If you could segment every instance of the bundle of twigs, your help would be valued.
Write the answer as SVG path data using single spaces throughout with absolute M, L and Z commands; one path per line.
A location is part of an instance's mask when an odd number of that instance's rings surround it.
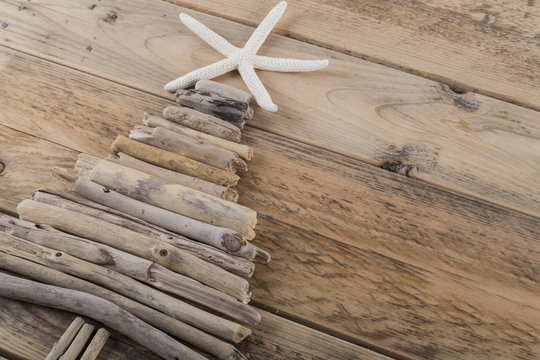
M 135 126 L 128 137 L 119 135 L 112 145 L 112 154 L 102 160 L 82 153 L 76 164 L 77 178 L 72 189 L 38 189 L 32 199 L 22 201 L 18 207 L 19 219 L 0 215 L 0 268 L 23 276 L 27 279 L 0 272 L 0 295 L 79 313 L 95 319 L 139 342 L 166 359 L 202 359 L 201 354 L 178 342 L 176 338 L 220 359 L 244 359 L 231 343 L 239 343 L 252 332 L 247 326 L 257 324 L 261 317 L 248 303 L 251 295 L 247 279 L 254 273 L 254 262 L 267 263 L 271 255 L 249 242 L 255 237 L 256 212 L 238 203 L 238 191 L 234 189 L 253 156 L 252 148 L 239 143 L 244 122 L 252 115 L 249 94 L 215 82 L 203 81 L 195 89 L 177 94 L 177 101 L 184 105 L 164 108 L 163 117 L 145 114 L 142 125 Z M 215 101 L 216 95 L 227 100 L 227 107 Z

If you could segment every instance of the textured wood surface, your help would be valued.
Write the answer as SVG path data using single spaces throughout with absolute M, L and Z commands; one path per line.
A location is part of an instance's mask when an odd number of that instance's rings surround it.
M 540 313 L 537 302 L 539 292 L 537 267 L 540 221 L 534 217 L 441 189 L 436 186 L 379 169 L 356 159 L 247 126 L 243 141 L 256 149 L 256 160 L 250 164 L 250 172 L 242 179 L 240 203 L 251 207 L 261 215 L 255 244 L 269 249 L 274 259 L 268 266 L 258 266 L 253 282 L 254 302 L 340 337 L 400 356 L 418 358 L 506 358 L 516 354 L 525 358 L 534 358 L 538 353 Z M 36 63 L 45 63 L 49 68 L 45 90 L 50 94 L 49 104 L 25 108 L 13 98 L 12 105 L 3 105 L 4 112 L 10 114 L 18 112 L 21 119 L 30 118 L 24 111 L 31 111 L 34 125 L 24 124 L 26 130 L 36 136 L 56 141 L 59 145 L 37 140 L 50 146 L 28 156 L 14 179 L 22 178 L 27 168 L 36 166 L 40 159 L 59 156 L 58 148 L 75 143 L 79 149 L 105 154 L 114 135 L 111 129 L 128 129 L 140 116 L 141 110 L 164 105 L 163 100 L 152 95 L 17 53 L 25 61 L 16 62 L 22 73 L 31 72 Z M 0 204 L 7 209 L 24 197 L 29 197 L 32 189 L 28 184 L 28 193 L 4 191 L 0 192 Z M 23 142 L 32 136 L 8 129 L 4 134 L 13 134 L 14 140 L 6 139 L 6 144 Z M 49 130 L 55 123 L 68 129 L 68 135 L 61 136 Z M 65 160 L 55 159 L 56 163 L 68 163 L 76 156 L 70 149 Z M 16 187 L 12 181 L 1 182 L 6 190 Z M 44 183 L 37 177 L 29 179 L 38 187 Z M 93 144 L 85 139 L 100 139 Z
M 539 113 L 474 93 L 456 94 L 444 85 L 403 72 L 277 35 L 271 35 L 260 53 L 271 56 L 306 58 L 330 58 L 331 64 L 326 70 L 310 73 L 290 74 L 260 72 L 261 79 L 280 108 L 278 115 L 259 110 L 250 122 L 253 126 L 352 156 L 375 165 L 398 170 L 416 167 L 414 171 L 405 170 L 410 176 L 536 215 L 540 215 L 540 183 L 536 180 L 540 171 Z M 151 109 L 153 104 L 166 102 L 173 97 L 162 89 L 163 84 L 177 76 L 220 59 L 220 55 L 179 22 L 177 15 L 183 8 L 155 0 L 104 1 L 96 4 L 92 1 L 81 0 L 69 4 L 56 0 L 44 5 L 20 1 L 0 4 L 0 17 L 9 19 L 0 39 L 0 43 L 145 91 L 139 98 L 113 104 L 117 109 L 110 121 L 114 133 L 114 121 L 132 110 L 127 108 L 150 93 L 160 95 L 144 105 Z M 74 82 L 68 78 L 55 90 L 45 80 L 51 63 L 37 61 L 36 66 L 17 76 L 9 76 L 19 84 L 10 84 L 9 97 L 16 97 L 19 106 L 47 106 L 57 109 L 58 115 L 50 122 L 49 133 L 51 137 L 65 136 L 73 138 L 70 133 L 83 125 L 57 132 L 59 126 L 79 108 L 78 104 L 90 103 L 102 114 L 105 107 L 85 95 L 89 87 L 100 88 L 97 83 Z M 243 44 L 253 30 L 249 27 L 193 11 L 187 11 L 237 45 Z M 38 96 L 29 96 L 28 90 L 41 94 L 44 89 L 56 92 L 72 91 L 73 99 L 62 105 L 50 96 L 40 105 Z M 3 119 L 22 130 L 35 127 L 32 117 L 21 119 L 13 113 L 2 114 Z M 2 60 L 4 71 L 14 72 L 21 67 L 9 56 Z M 218 79 L 229 84 L 244 87 L 238 76 L 232 73 Z M 74 146 L 108 141 L 108 137 L 88 138 Z M 110 95 L 116 99 L 124 90 L 119 84 Z M 71 70 L 76 78 L 81 76 L 77 71 Z M 160 113 L 162 107 L 149 112 Z M 124 66 L 127 58 L 131 66 Z
M 274 260 L 268 265 L 258 266 L 252 284 L 255 305 L 294 320 L 263 314 L 261 325 L 241 348 L 255 358 L 282 359 L 316 358 L 331 359 L 378 358 L 352 342 L 396 357 L 442 359 L 539 358 L 540 348 L 539 270 L 540 247 L 539 192 L 538 113 L 479 95 L 453 93 L 440 84 L 280 36 L 271 36 L 263 51 L 270 55 L 309 58 L 327 56 L 333 61 L 327 70 L 311 74 L 260 74 L 281 109 L 276 115 L 257 109 L 255 118 L 245 127 L 244 142 L 255 149 L 255 157 L 240 184 L 240 202 L 260 213 L 255 244 L 271 251 Z M 177 21 L 178 6 L 156 1 L 95 2 L 0 2 L 1 37 L 0 58 L 0 163 L 0 209 L 13 212 L 18 201 L 30 197 L 35 188 L 62 180 L 51 175 L 51 166 L 72 167 L 78 150 L 104 157 L 114 137 L 141 122 L 143 111 L 159 113 L 173 98 L 161 90 L 162 84 L 180 74 L 215 60 L 219 57 Z M 1 299 L 0 356 L 18 359 L 37 359 L 46 354 L 73 316 Z M 190 12 L 240 46 L 251 31 L 246 27 L 202 14 Z M 114 334 L 100 359 L 153 359 Z M 415 180 L 376 168 L 373 164 L 410 174 Z M 231 74 L 219 80 L 239 86 L 238 76 Z M 38 57 L 11 49 L 21 49 Z
M 539 72 L 534 70 L 540 68 L 540 4 L 534 0 L 479 1 L 451 0 L 389 1 L 367 0 L 317 0 L 311 1 L 289 0 L 287 10 L 274 31 L 280 34 L 377 62 L 426 76 L 461 89 L 469 89 L 540 110 Z M 167 0 L 167 1 L 255 27 L 277 0 L 252 1 L 201 0 Z

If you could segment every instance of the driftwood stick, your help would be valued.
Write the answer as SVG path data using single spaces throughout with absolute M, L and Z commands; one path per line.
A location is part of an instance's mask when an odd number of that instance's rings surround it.
M 222 148 L 227 149 L 236 153 L 243 159 L 247 161 L 251 160 L 253 157 L 253 149 L 249 146 L 204 133 L 173 122 L 158 116 L 155 116 L 145 113 L 143 120 L 144 125 L 152 127 L 161 127 L 181 134 L 186 135 L 209 144 L 213 144 Z
M 239 233 L 226 229 L 217 227 L 213 227 L 214 232 L 208 233 L 204 242 L 229 253 L 251 260 L 256 258 L 258 253 L 265 252 L 245 240 Z M 102 220 L 134 230 L 128 221 L 108 212 L 78 203 L 70 200 L 62 196 L 39 191 L 34 194 L 33 199 L 37 201 L 89 215 Z M 204 234 L 198 234 L 201 236 Z
M 80 360 L 95 360 L 98 356 L 109 337 L 110 333 L 104 328 L 100 328 L 97 332 L 80 358 Z
M 143 284 L 129 277 L 112 270 L 84 261 L 59 250 L 55 250 L 0 232 L 0 251 L 38 263 L 96 283 L 107 288 L 165 313 L 181 321 L 185 322 L 209 333 L 230 341 L 235 341 L 248 335 L 251 331 L 243 326 L 200 309 Z
M 171 245 L 114 224 L 109 223 L 87 215 L 31 200 L 23 200 L 18 207 L 18 213 L 22 219 L 40 224 L 47 224 L 53 227 L 77 236 L 82 236 L 152 261 L 172 270 L 192 278 L 243 301 L 249 298 L 248 292 L 249 286 L 247 281 L 216 266 L 203 261 L 196 257 Z
M 213 236 L 230 236 L 237 237 L 242 235 L 235 231 L 194 220 L 170 211 L 138 201 L 112 190 L 104 191 L 105 188 L 93 182 L 86 178 L 80 177 L 75 184 L 75 188 L 78 193 L 94 201 L 117 210 L 136 217 L 171 231 L 177 232 L 194 239 L 200 239 L 209 238 Z
M 9 234 L 49 248 L 65 252 L 82 260 L 106 267 L 117 272 L 162 290 L 172 293 L 199 304 L 203 305 L 235 320 L 254 325 L 260 320 L 260 316 L 254 309 L 219 291 L 204 285 L 190 278 L 173 272 L 160 265 L 108 246 L 58 231 L 47 231 L 48 225 L 38 227 L 33 223 L 4 216 L 0 216 L 0 226 L 8 228 Z
M 256 212 L 244 206 L 215 197 L 180 185 L 171 183 L 142 172 L 104 160 L 100 160 L 90 173 L 89 178 L 96 183 L 130 197 L 177 213 L 197 220 L 232 229 L 246 235 L 252 231 L 256 224 Z
M 234 142 L 239 142 L 241 138 L 241 132 L 239 128 L 228 122 L 215 117 L 186 107 L 176 106 L 168 106 L 163 111 L 164 118 L 192 129 Z
M 71 343 L 85 322 L 81 317 L 76 317 L 66 330 L 59 340 L 55 343 L 53 347 L 49 353 L 44 360 L 56 360 L 64 353 Z M 13 271 L 20 274 L 19 272 L 13 270 L 9 265 L 7 267 L 6 265 L 10 259 L 5 259 L 5 257 L 11 257 L 11 256 L 0 253 L 0 269 L 8 270 Z
M 43 284 L 9 275 L 0 273 L 0 294 L 4 297 L 81 314 L 87 316 L 108 326 L 138 343 L 165 359 L 170 360 L 186 359 L 201 360 L 206 358 L 173 339 L 163 332 L 149 325 L 125 310 L 108 301 L 87 293 Z
M 17 257 L 0 252 L 0 268 L 25 276 L 37 281 L 60 287 L 86 292 L 112 302 L 130 312 L 144 321 L 190 344 L 223 360 L 245 359 L 234 346 L 165 314 L 107 289 L 87 281 L 48 267 Z M 67 348 L 75 333 L 64 346 L 62 353 Z M 81 318 L 78 330 L 84 322 Z
M 253 110 L 248 103 L 241 102 L 234 99 L 228 98 L 209 91 L 202 91 L 190 89 L 180 89 L 176 91 L 175 96 L 176 102 L 183 106 L 188 107 L 207 114 L 212 115 L 223 120 L 227 121 L 241 129 L 242 129 L 246 121 L 252 118 L 253 114 Z
M 226 270 L 243 277 L 252 277 L 254 270 L 254 264 L 243 258 L 231 255 L 208 245 L 195 241 L 124 212 L 113 209 L 112 205 L 122 209 L 123 203 L 133 215 L 139 213 L 147 207 L 151 213 L 153 208 L 166 213 L 176 214 L 138 201 L 117 193 L 111 190 L 107 193 L 103 192 L 104 188 L 86 178 L 79 178 L 78 183 L 80 192 L 89 194 L 87 199 L 75 193 L 45 189 L 39 189 L 38 191 L 60 196 L 71 201 L 99 211 L 91 214 L 93 216 L 157 239 L 163 241 L 181 249 L 185 250 L 201 259 L 214 264 Z M 110 194 L 111 198 L 106 197 L 98 202 L 90 200 L 90 196 L 99 199 L 101 194 Z M 184 218 L 206 226 L 211 225 L 177 215 L 180 219 Z M 109 208 L 100 203 L 109 204 L 108 199 L 114 201 Z
M 237 202 L 239 196 L 237 190 L 231 188 L 216 184 L 174 171 L 153 165 L 137 159 L 123 153 L 119 153 L 116 155 L 110 154 L 106 159 L 106 160 L 144 172 L 151 175 L 165 180 L 174 183 L 186 186 L 190 188 L 216 196 L 229 201 Z M 96 164 L 99 158 L 95 158 Z
M 160 167 L 175 171 L 220 185 L 231 187 L 237 185 L 239 178 L 236 174 L 193 160 L 181 155 L 133 140 L 121 135 L 119 135 L 112 144 L 112 149 L 114 153 L 122 152 L 128 155 Z
M 252 98 L 251 94 L 247 92 L 229 85 L 214 81 L 210 80 L 203 79 L 198 81 L 195 85 L 195 90 L 204 91 L 209 91 L 217 94 L 221 96 L 229 98 L 245 103 L 249 104 Z
M 90 325 L 92 324 L 85 323 L 81 328 L 66 351 L 58 360 L 76 360 L 94 331 L 94 326 Z
M 232 172 L 247 172 L 247 164 L 235 153 L 231 151 L 209 143 L 160 127 L 154 128 L 138 125 L 130 132 L 129 138 L 153 146 L 188 157 L 194 160 Z

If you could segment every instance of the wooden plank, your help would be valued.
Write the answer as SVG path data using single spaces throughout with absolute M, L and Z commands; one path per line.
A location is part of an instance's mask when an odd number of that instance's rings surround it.
M 483 96 L 470 93 L 456 94 L 441 84 L 339 53 L 276 35 L 271 35 L 263 50 L 265 55 L 304 58 L 331 58 L 330 68 L 314 73 L 290 74 L 261 72 L 261 77 L 280 108 L 278 114 L 259 111 L 251 124 L 256 127 L 355 157 L 373 164 L 390 168 L 400 168 L 400 164 L 417 168 L 408 175 L 535 215 L 540 215 L 540 184 L 537 180 L 540 170 L 539 113 Z M 162 90 L 163 84 L 181 74 L 220 59 L 217 53 L 178 22 L 177 14 L 185 9 L 165 2 L 135 0 L 100 3 L 84 0 L 68 3 L 57 0 L 45 4 L 20 1 L 0 4 L 0 16 L 9 25 L 1 31 L 0 43 L 48 58 L 144 91 L 136 95 L 148 99 L 147 93 L 173 98 Z M 20 78 L 11 77 L 8 94 L 21 100 L 8 100 L 35 107 L 42 97 L 29 96 L 27 90 L 41 93 L 35 83 L 47 88 L 41 63 L 21 64 L 12 56 L 2 60 L 3 71 L 18 72 Z M 238 45 L 242 45 L 252 31 L 249 27 L 200 13 L 188 11 Z M 61 93 L 67 91 L 80 103 L 94 102 L 81 95 L 91 87 L 94 94 L 100 92 L 100 86 L 86 83 L 75 83 L 68 79 L 55 90 Z M 21 129 L 32 128 L 31 119 L 20 120 L 13 114 L 3 114 L 3 120 Z M 228 74 L 219 80 L 243 88 L 237 74 Z M 115 103 L 119 108 L 110 121 L 130 115 L 123 103 Z M 57 115 L 62 118 L 66 108 L 57 103 Z M 59 126 L 60 120 L 49 119 L 51 126 Z M 71 70 L 66 69 L 70 77 L 77 78 Z M 93 106 L 100 115 L 100 103 Z M 62 136 L 50 129 L 51 135 Z
M 540 110 L 539 74 L 532 69 L 540 68 L 540 4 L 534 0 L 486 1 L 423 0 L 417 1 L 371 1 L 290 0 L 285 14 L 275 29 L 276 33 L 418 74 L 452 86 L 477 92 Z M 166 0 L 186 7 L 255 27 L 277 1 L 268 0 L 260 1 L 197 0 Z
M 336 359 L 349 360 L 383 360 L 389 358 L 348 342 L 338 339 L 263 311 L 262 319 L 252 335 L 242 343 L 239 348 L 249 359 L 273 359 L 277 360 L 296 359 L 300 358 L 318 360 Z M 40 360 L 44 358 L 75 316 L 74 314 L 2 298 L 0 298 L 0 321 L 3 325 L 0 329 L 0 360 L 2 354 L 12 360 Z M 97 359 L 120 360 L 156 360 L 160 358 L 144 349 L 118 333 L 113 332 Z
M 538 354 L 540 313 L 537 299 L 540 294 L 536 266 L 539 255 L 540 220 L 531 216 L 443 190 L 430 184 L 384 171 L 353 158 L 251 127 L 246 127 L 244 141 L 255 149 L 255 158 L 242 182 L 240 203 L 251 207 L 259 213 L 258 236 L 253 243 L 272 252 L 273 261 L 268 265 L 258 267 L 252 282 L 255 302 L 339 336 L 407 357 L 441 359 L 510 357 L 516 355 L 532 359 Z M 113 138 L 112 129 L 126 129 L 139 121 L 140 108 L 154 110 L 164 99 L 56 65 L 47 63 L 51 70 L 40 72 L 46 79 L 47 100 L 40 104 L 27 86 L 28 97 L 36 100 L 34 108 L 21 105 L 6 92 L 9 103 L 2 106 L 2 114 L 18 113 L 20 119 L 31 118 L 24 113 L 32 111 L 33 127 L 23 122 L 10 121 L 8 126 L 21 126 L 38 136 L 51 137 L 50 127 L 65 127 L 70 135 L 55 140 L 79 144 L 78 149 L 93 149 L 94 153 L 104 154 L 109 146 L 98 141 L 93 146 L 84 139 Z M 42 61 L 18 54 L 22 60 L 8 57 L 11 68 L 21 67 L 30 74 L 37 73 Z M 25 83 L 23 74 L 5 72 L 5 81 L 16 74 L 21 83 Z M 63 109 L 71 116 L 62 116 L 56 104 L 64 104 Z M 76 111 L 72 111 L 69 101 L 73 101 Z

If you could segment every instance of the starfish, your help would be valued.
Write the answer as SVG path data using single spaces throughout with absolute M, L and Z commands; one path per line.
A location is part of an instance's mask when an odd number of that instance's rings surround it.
M 196 81 L 204 79 L 211 79 L 236 69 L 238 70 L 243 80 L 259 105 L 264 109 L 274 112 L 279 108 L 273 103 L 269 94 L 256 74 L 254 69 L 283 72 L 304 72 L 318 70 L 328 66 L 328 60 L 303 60 L 271 57 L 255 55 L 283 14 L 287 5 L 286 1 L 282 1 L 271 10 L 253 33 L 242 49 L 238 48 L 210 29 L 192 17 L 182 12 L 179 16 L 180 20 L 193 32 L 226 58 L 191 72 L 165 85 L 165 90 L 172 92 L 193 85 Z

